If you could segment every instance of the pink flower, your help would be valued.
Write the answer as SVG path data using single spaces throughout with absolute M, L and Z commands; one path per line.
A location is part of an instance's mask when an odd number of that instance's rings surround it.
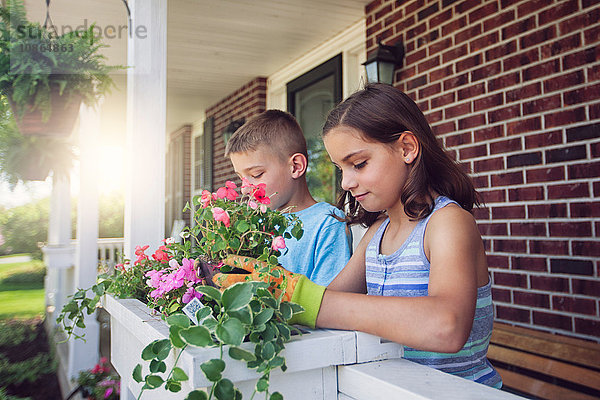
M 182 298 L 182 302 L 185 304 L 189 303 L 189 302 L 195 298 L 201 299 L 200 298 L 202 297 L 202 293 L 197 292 L 193 287 L 189 287 L 185 293 Z
M 272 244 L 272 249 L 276 251 L 280 249 L 284 249 L 286 247 L 284 238 L 282 236 L 278 236 L 274 238 Z
M 111 387 L 107 388 L 104 394 L 104 398 L 106 399 L 113 393 L 113 389 L 114 388 Z
M 229 200 L 233 201 L 237 198 L 238 194 L 234 189 L 237 187 L 234 182 L 231 181 L 227 181 L 225 187 L 222 187 L 217 190 L 217 198 L 222 199 L 226 198 Z
M 101 365 L 102 364 L 106 364 L 107 363 L 107 359 L 106 357 L 102 357 L 100 360 Z
M 267 211 L 267 205 L 265 204 L 261 204 L 260 209 L 260 210 L 262 213 L 266 213 Z
M 254 198 L 260 203 L 263 204 L 267 204 L 267 205 L 271 203 L 270 198 L 266 196 L 266 184 L 262 183 L 257 186 L 257 188 L 253 194 Z
M 149 248 L 149 245 L 143 246 L 145 247 L 136 246 L 135 251 L 135 255 L 138 256 L 134 264 L 137 264 L 143 261 L 144 260 L 148 260 L 149 257 L 143 253 Z
M 248 201 L 248 205 L 251 209 L 256 210 L 258 207 L 258 203 L 254 202 L 256 201 L 250 200 Z
M 212 211 L 213 217 L 216 221 L 220 221 L 223 222 L 226 227 L 230 227 L 230 218 L 228 212 L 219 207 L 213 207 Z
M 169 257 L 167 251 L 169 250 L 164 246 L 160 246 L 152 256 L 156 261 L 164 262 L 168 262 L 169 261 Z
M 200 203 L 202 207 L 202 208 L 206 208 L 210 203 L 212 199 L 212 195 L 210 191 L 207 190 L 203 190 L 201 196 Z
M 247 195 L 251 194 L 255 187 L 254 185 L 250 184 L 248 180 L 245 178 L 240 179 L 242 180 L 241 192 L 243 195 Z

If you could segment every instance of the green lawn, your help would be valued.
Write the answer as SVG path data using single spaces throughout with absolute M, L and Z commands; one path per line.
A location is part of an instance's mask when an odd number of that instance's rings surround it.
M 0 320 L 12 318 L 26 319 L 33 318 L 37 316 L 43 316 L 44 312 L 45 302 L 44 283 L 43 279 L 44 273 L 44 266 L 42 262 L 38 260 L 33 260 L 28 262 L 12 263 L 0 264 Z

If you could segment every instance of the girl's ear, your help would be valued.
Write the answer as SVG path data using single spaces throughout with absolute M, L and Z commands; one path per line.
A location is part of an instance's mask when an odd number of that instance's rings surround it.
M 295 153 L 290 157 L 289 161 L 291 176 L 294 180 L 295 179 L 302 177 L 306 171 L 307 167 L 307 158 L 303 154 L 299 153 Z
M 397 143 L 400 147 L 403 160 L 406 164 L 411 164 L 418 157 L 420 150 L 420 145 L 418 140 L 414 134 L 409 131 L 404 131 L 400 136 Z

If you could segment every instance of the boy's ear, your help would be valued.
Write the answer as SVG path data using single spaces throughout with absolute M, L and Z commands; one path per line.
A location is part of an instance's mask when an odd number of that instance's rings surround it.
M 307 163 L 307 158 L 302 153 L 296 153 L 289 157 L 289 163 L 291 175 L 292 178 L 295 179 L 302 177 L 306 171 L 308 162 Z
M 405 131 L 400 135 L 398 139 L 397 144 L 400 148 L 403 160 L 406 164 L 410 164 L 416 160 L 420 152 L 420 144 L 418 140 L 414 134 L 409 131 Z

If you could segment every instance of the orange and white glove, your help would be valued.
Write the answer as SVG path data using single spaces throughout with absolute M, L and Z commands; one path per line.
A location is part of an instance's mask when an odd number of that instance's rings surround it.
M 213 278 L 213 282 L 222 288 L 226 288 L 238 282 L 253 281 L 265 282 L 269 285 L 268 289 L 278 298 L 283 293 L 282 300 L 299 304 L 304 308 L 303 312 L 294 315 L 288 322 L 300 324 L 314 328 L 324 293 L 326 288 L 312 282 L 304 275 L 297 273 L 293 273 L 280 266 L 270 266 L 266 263 L 250 257 L 231 255 L 222 261 L 226 265 L 246 270 L 250 274 L 227 274 L 217 273 Z M 278 270 L 280 275 L 277 279 L 267 272 L 259 272 L 265 267 Z

